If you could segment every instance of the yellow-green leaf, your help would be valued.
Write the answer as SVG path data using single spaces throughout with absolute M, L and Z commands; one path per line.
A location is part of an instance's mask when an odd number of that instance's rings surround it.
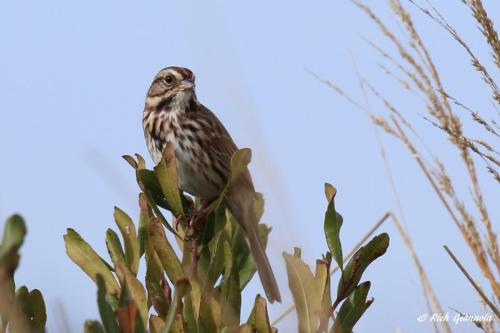
M 69 228 L 64 236 L 64 239 L 67 253 L 71 260 L 76 264 L 94 281 L 96 281 L 96 275 L 99 274 L 103 277 L 108 291 L 113 294 L 118 295 L 120 290 L 119 286 L 112 273 L 104 261 L 92 248 L 77 232 L 70 228 Z
M 117 309 L 116 314 L 117 319 L 119 324 L 121 333 L 135 333 L 136 321 L 137 318 L 141 318 L 136 314 L 138 313 L 136 303 L 132 300 L 128 300 L 121 307 Z
M 336 190 L 331 184 L 325 183 L 325 192 L 328 202 L 327 209 L 325 213 L 324 224 L 324 230 L 328 246 L 335 260 L 339 266 L 342 272 L 343 268 L 343 259 L 341 243 L 340 238 L 340 231 L 342 224 L 343 220 L 341 215 L 336 212 L 335 207 L 334 199 L 336 194 Z
M 149 321 L 149 326 L 151 333 L 162 333 L 164 328 L 165 323 L 163 319 L 155 315 L 151 315 Z
M 295 304 L 298 318 L 299 328 L 299 333 L 311 333 L 317 331 L 318 321 L 318 315 L 321 304 L 321 299 L 316 295 L 315 280 L 312 272 L 309 266 L 302 261 L 299 257 L 285 253 L 283 253 L 287 270 L 289 285 Z
M 222 318 L 222 326 L 234 326 L 239 325 L 240 319 L 241 297 L 241 293 L 239 285 L 239 279 L 238 268 L 235 264 L 233 255 L 229 243 L 225 240 L 223 247 L 225 269 L 224 280 L 221 286 L 221 296 Z
M 332 304 L 331 298 L 330 277 L 330 268 L 329 261 L 325 260 L 316 260 L 316 270 L 314 280 L 314 295 L 321 300 L 320 309 L 318 314 L 320 319 L 320 327 L 327 329 L 330 315 L 330 308 Z
M 152 171 L 147 169 L 138 169 L 136 172 L 137 181 L 140 187 L 152 202 L 151 204 L 152 208 L 154 208 L 153 204 L 157 205 L 170 211 L 174 211 L 173 210 L 165 198 L 160 185 L 157 178 L 156 174 Z
M 364 271 L 374 260 L 383 255 L 389 246 L 389 235 L 385 232 L 372 238 L 366 245 L 361 247 L 351 258 L 345 268 L 337 288 L 337 302 L 347 297 L 360 281 Z
M 122 287 L 126 284 L 123 283 L 124 280 L 128 287 L 132 298 L 137 306 L 141 319 L 143 323 L 147 323 L 147 316 L 148 308 L 146 292 L 143 286 L 135 276 L 129 270 L 123 262 L 117 262 L 117 274 L 122 282 Z
M 105 332 L 100 322 L 93 320 L 86 320 L 84 324 L 84 333 L 105 333 Z
M 122 235 L 124 241 L 125 247 L 125 257 L 127 266 L 128 266 L 133 274 L 136 275 L 138 270 L 140 251 L 139 246 L 139 242 L 137 236 L 136 230 L 133 222 L 129 216 L 123 211 L 115 206 L 114 215 L 115 221 Z
M 28 312 L 27 313 L 30 325 L 34 330 L 36 332 L 41 332 L 44 330 L 47 318 L 46 314 L 46 310 L 45 303 L 43 297 L 41 293 L 38 289 L 34 289 L 28 294 L 27 301 Z
M 208 292 L 202 295 L 202 300 L 200 308 L 200 312 L 199 327 L 201 333 L 206 333 L 219 332 L 221 328 L 221 307 L 212 294 Z
M 107 333 L 119 333 L 120 331 L 116 319 L 115 314 L 111 306 L 107 300 L 107 293 L 106 286 L 103 279 L 101 275 L 97 275 L 96 283 L 98 288 L 97 295 L 98 308 L 104 328 Z
M 170 142 L 164 149 L 162 158 L 159 164 L 153 169 L 156 175 L 160 184 L 163 193 L 168 203 L 177 214 L 183 214 L 183 208 L 181 198 L 178 187 L 178 180 L 176 166 L 176 162 L 175 151 L 172 144 Z
M 111 229 L 107 229 L 106 233 L 106 237 L 105 240 L 107 249 L 111 259 L 116 269 L 116 263 L 119 261 L 125 262 L 125 256 L 121 243 L 117 234 Z
M 367 301 L 367 297 L 370 287 L 370 282 L 366 281 L 356 287 L 348 298 L 343 303 L 335 319 L 332 331 L 334 333 L 351 333 L 354 326 L 361 317 L 368 307 L 372 304 L 372 300 Z
M 171 245 L 168 241 L 162 226 L 156 219 L 151 219 L 148 230 L 149 234 L 149 238 L 153 245 L 154 249 L 158 255 L 158 256 L 165 271 L 171 282 L 175 285 L 178 281 L 182 279 L 184 275 L 181 263 Z
M 230 174 L 224 189 L 217 200 L 213 207 L 216 208 L 220 206 L 224 199 L 231 186 L 238 178 L 243 172 L 247 172 L 247 167 L 251 160 L 252 151 L 248 148 L 243 148 L 238 150 L 232 155 L 230 163 Z
M 164 318 L 168 311 L 169 304 L 162 285 L 162 280 L 165 279 L 163 272 L 163 268 L 161 262 L 150 241 L 145 241 L 146 267 L 146 287 L 150 303 L 152 304 L 158 315 Z
M 337 294 L 337 302 L 347 297 L 357 285 L 360 280 L 363 273 L 370 263 L 385 253 L 389 245 L 389 237 L 387 233 L 383 233 L 377 236 L 376 236 L 368 243 L 357 251 L 346 266 L 338 285 Z
M 143 193 L 139 193 L 139 200 L 140 212 L 138 232 L 139 246 L 139 256 L 141 257 L 145 252 L 145 244 L 147 237 L 147 233 L 148 233 L 147 229 L 149 221 L 149 219 L 152 214 L 151 209 L 149 206 L 147 196 Z
M 23 244 L 26 233 L 26 227 L 23 219 L 18 215 L 13 215 L 8 218 L 5 224 L 4 229 L 2 242 L 0 245 L 0 260 L 12 252 L 12 249 L 16 250 Z
M 251 326 L 256 332 L 265 333 L 272 333 L 272 328 L 270 323 L 268 314 L 267 309 L 267 304 L 265 299 L 259 295 L 256 295 L 254 307 L 248 319 L 247 324 Z
M 190 282 L 186 279 L 180 279 L 175 286 L 174 296 L 165 321 L 165 326 L 162 333 L 167 333 L 171 332 L 178 333 L 184 332 L 181 317 L 182 314 L 181 309 L 182 300 L 190 288 Z
M 231 173 L 230 180 L 233 184 L 241 174 L 241 173 L 245 171 L 247 166 L 251 162 L 252 153 L 249 148 L 242 148 L 235 152 L 231 158 Z
M 122 157 L 132 168 L 137 170 L 138 168 L 138 164 L 136 160 L 134 158 L 129 155 L 122 155 Z

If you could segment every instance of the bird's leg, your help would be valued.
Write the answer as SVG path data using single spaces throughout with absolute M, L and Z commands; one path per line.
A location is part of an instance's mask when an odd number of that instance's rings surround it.
M 197 236 L 205 222 L 206 222 L 208 213 L 209 213 L 212 208 L 212 206 L 215 202 L 215 200 L 202 200 L 200 206 L 196 209 L 194 211 L 191 217 L 191 219 L 190 223 L 193 229 L 194 235 Z
M 208 213 L 209 213 L 215 200 L 209 201 L 203 200 L 198 208 L 192 207 L 189 218 L 188 225 L 188 236 L 187 238 L 190 243 L 191 261 L 191 274 L 196 278 L 197 266 L 199 256 L 197 252 L 198 240 L 199 233 L 204 223 L 206 222 Z
M 181 218 L 179 214 L 173 217 L 173 223 L 174 229 L 177 233 L 179 230 L 178 230 L 180 222 L 180 218 Z

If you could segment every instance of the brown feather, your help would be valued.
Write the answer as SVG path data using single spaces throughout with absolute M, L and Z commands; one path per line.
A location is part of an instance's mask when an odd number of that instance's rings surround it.
M 169 67 L 160 71 L 155 78 L 149 90 L 143 117 L 143 125 L 148 149 L 155 163 L 159 163 L 164 148 L 168 143 L 172 143 L 175 149 L 179 182 L 181 189 L 206 201 L 212 200 L 218 196 L 227 182 L 229 174 L 231 157 L 237 151 L 237 147 L 230 135 L 218 118 L 207 108 L 197 101 L 196 96 L 193 89 L 186 91 L 179 82 L 186 79 L 194 83 L 194 76 L 190 70 L 178 67 Z M 254 208 L 256 194 L 250 173 L 247 168 L 232 186 L 226 198 L 226 205 L 241 227 L 246 237 L 249 248 L 257 266 L 257 270 L 267 296 L 270 302 L 281 301 L 280 293 L 270 264 L 258 234 L 258 221 Z M 170 84 L 163 79 L 168 76 L 181 80 Z

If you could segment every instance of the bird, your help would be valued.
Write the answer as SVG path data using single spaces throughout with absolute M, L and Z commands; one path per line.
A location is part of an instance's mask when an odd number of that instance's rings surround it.
M 238 148 L 228 131 L 214 113 L 198 101 L 195 90 L 195 76 L 190 69 L 176 66 L 170 66 L 160 70 L 153 80 L 147 93 L 143 115 L 143 127 L 148 150 L 154 163 L 158 164 L 162 158 L 163 149 L 169 144 L 174 147 L 179 188 L 183 191 L 199 198 L 203 206 L 217 199 L 226 185 L 229 175 L 231 158 Z M 225 198 L 225 203 L 242 230 L 255 263 L 262 284 L 268 300 L 272 303 L 276 301 L 281 302 L 281 297 L 278 285 L 263 245 L 260 240 L 258 232 L 258 220 L 254 204 L 256 195 L 250 171 L 246 168 L 232 184 Z

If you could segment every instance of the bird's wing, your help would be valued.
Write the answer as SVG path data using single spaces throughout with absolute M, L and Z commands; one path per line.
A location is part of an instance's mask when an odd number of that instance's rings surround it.
M 208 149 L 213 157 L 226 172 L 226 181 L 229 174 L 231 158 L 238 149 L 231 136 L 219 119 L 207 108 L 202 105 L 200 110 L 203 115 L 212 122 L 212 126 L 213 130 L 209 137 L 206 149 Z M 247 168 L 243 173 L 239 180 L 240 185 L 242 185 L 254 191 L 252 179 Z

